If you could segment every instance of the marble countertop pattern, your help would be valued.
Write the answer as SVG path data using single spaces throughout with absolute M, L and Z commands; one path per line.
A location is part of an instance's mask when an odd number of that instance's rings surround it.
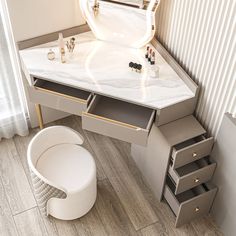
M 156 61 L 160 71 L 158 79 L 150 76 L 151 70 L 150 66 L 145 57 L 145 52 L 146 48 L 138 49 L 130 48 L 107 42 L 96 40 L 91 32 L 87 32 L 75 36 L 76 42 L 74 53 L 71 55 L 67 51 L 66 56 L 67 63 L 63 64 L 60 61 L 58 46 L 57 41 L 22 50 L 20 52 L 22 67 L 26 75 L 38 77 L 51 81 L 86 90 L 96 93 L 141 105 L 155 109 L 161 109 L 188 99 L 194 97 L 195 95 L 184 82 L 161 56 L 156 50 Z M 128 66 L 130 61 L 143 64 L 143 69 L 141 74 L 131 70 Z M 47 54 L 50 48 L 56 53 L 56 59 L 52 61 L 47 60 Z

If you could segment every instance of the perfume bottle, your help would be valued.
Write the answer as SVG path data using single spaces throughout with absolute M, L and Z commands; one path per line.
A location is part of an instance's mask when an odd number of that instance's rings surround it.
M 61 48 L 61 52 L 60 50 L 61 56 L 61 61 L 62 63 L 66 63 L 65 50 L 64 48 Z
M 55 54 L 53 50 L 51 49 L 50 49 L 47 55 L 48 60 L 52 60 L 51 61 L 55 59 Z
M 63 34 L 61 33 L 59 33 L 59 37 L 58 41 L 59 51 L 61 58 L 61 62 L 64 63 L 66 62 L 65 51 L 65 46 L 63 38 Z

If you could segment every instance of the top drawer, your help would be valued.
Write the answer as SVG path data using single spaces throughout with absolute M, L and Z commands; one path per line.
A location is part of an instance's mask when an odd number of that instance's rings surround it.
M 91 93 L 79 89 L 48 81 L 42 79 L 34 78 L 34 86 L 28 86 L 28 91 L 29 97 L 31 102 L 40 104 L 49 107 L 77 115 L 82 115 L 82 111 L 86 111 L 88 105 L 92 97 Z
M 127 142 L 134 143 L 141 145 L 146 145 L 147 139 L 154 120 L 155 112 L 154 110 L 144 107 L 122 101 L 106 97 L 95 95 L 91 103 L 86 112 L 83 112 L 82 119 L 82 127 L 87 130 L 102 134 L 111 137 L 119 139 Z
M 172 153 L 173 164 L 173 168 L 175 169 L 197 160 L 203 157 L 208 156 L 211 152 L 214 140 L 213 141 L 213 137 L 207 138 L 206 138 L 202 135 L 197 137 L 196 137 L 174 146 Z

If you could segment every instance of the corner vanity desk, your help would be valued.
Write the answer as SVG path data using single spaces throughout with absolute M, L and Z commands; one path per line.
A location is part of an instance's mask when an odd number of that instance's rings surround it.
M 206 137 L 206 131 L 193 116 L 198 96 L 198 87 L 164 48 L 155 38 L 149 45 L 156 52 L 156 62 L 159 67 L 159 75 L 156 79 L 150 76 L 150 66 L 145 57 L 146 47 L 136 49 L 98 40 L 94 36 L 92 32 L 86 32 L 74 36 L 76 41 L 75 50 L 73 54 L 66 53 L 66 63 L 62 64 L 59 55 L 58 42 L 55 41 L 29 48 L 20 51 L 22 67 L 28 81 L 27 91 L 30 101 L 36 104 L 40 127 L 43 128 L 43 118 L 41 112 L 40 105 L 46 106 L 80 116 L 82 116 L 82 128 L 94 132 L 131 143 L 132 156 L 154 194 L 160 201 L 164 197 L 176 216 L 176 226 L 179 226 L 195 218 L 208 213 L 216 193 L 216 188 L 209 182 L 217 165 L 208 159 L 213 143 L 213 137 Z M 143 68 L 141 73 L 131 70 L 128 65 L 132 61 L 142 64 Z M 47 60 L 48 49 L 53 49 L 56 54 L 55 61 Z

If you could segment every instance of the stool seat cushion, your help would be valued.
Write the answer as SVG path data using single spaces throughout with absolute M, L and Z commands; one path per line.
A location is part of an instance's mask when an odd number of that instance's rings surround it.
M 80 146 L 73 144 L 60 144 L 51 147 L 44 152 L 40 157 L 37 162 L 36 167 L 40 174 L 47 178 L 51 182 L 63 187 L 69 191 L 78 191 L 85 188 L 92 180 L 96 171 L 96 166 L 93 158 L 87 150 Z

